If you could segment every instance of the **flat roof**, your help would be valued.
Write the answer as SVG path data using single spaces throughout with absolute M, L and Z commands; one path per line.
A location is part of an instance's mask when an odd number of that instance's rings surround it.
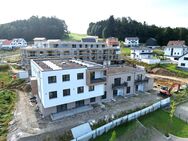
M 112 67 L 108 67 L 107 72 L 109 74 L 116 74 L 127 73 L 131 73 L 145 71 L 143 69 L 136 67 L 137 68 L 134 67 L 126 66 L 122 66 L 114 67 L 116 66 Z
M 57 59 L 59 60 L 32 60 L 42 69 L 40 70 L 46 71 L 61 70 L 73 69 L 82 68 L 94 69 L 95 68 L 103 68 L 103 65 L 92 62 L 80 60 L 63 60 Z

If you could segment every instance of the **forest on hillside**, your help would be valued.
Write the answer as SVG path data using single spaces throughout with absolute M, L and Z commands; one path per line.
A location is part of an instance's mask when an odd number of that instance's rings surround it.
M 27 41 L 31 41 L 36 37 L 45 37 L 49 39 L 55 39 L 59 38 L 62 39 L 68 36 L 68 28 L 64 20 L 59 19 L 55 17 L 43 17 L 39 18 L 38 16 L 33 16 L 26 20 L 19 20 L 4 24 L 1 24 L 0 27 L 0 39 L 6 39 L 19 38 L 23 38 Z
M 145 43 L 148 38 L 152 37 L 156 39 L 157 39 L 159 45 L 165 45 L 167 44 L 169 40 L 185 40 L 187 45 L 188 43 L 188 28 L 184 28 L 176 27 L 178 28 L 164 27 L 159 27 L 155 25 L 149 25 L 145 23 L 147 22 L 142 23 L 132 19 L 130 17 L 126 17 L 118 18 L 115 19 L 113 15 L 106 20 L 102 20 L 95 23 L 91 22 L 89 25 L 87 32 L 88 35 L 97 36 L 101 37 L 99 38 L 116 37 L 120 39 L 118 40 L 124 41 L 125 37 L 139 37 L 141 43 Z

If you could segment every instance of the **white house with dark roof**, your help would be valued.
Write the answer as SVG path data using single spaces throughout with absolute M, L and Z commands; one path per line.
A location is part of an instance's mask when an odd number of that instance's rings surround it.
M 167 45 L 164 49 L 164 55 L 168 58 L 169 58 L 174 61 L 177 61 L 180 57 L 188 52 L 188 46 L 185 45 L 185 41 L 181 41 L 177 40 L 179 41 L 169 41 L 169 43 Z
M 184 55 L 183 54 L 180 58 L 179 56 L 178 63 L 178 67 L 184 68 L 188 69 L 188 53 Z
M 130 47 L 138 47 L 139 45 L 139 38 L 137 37 L 126 37 L 125 40 L 125 44 L 124 42 L 125 46 Z
M 153 57 L 153 50 L 151 48 L 145 47 L 139 47 L 137 48 L 131 48 L 131 56 L 129 56 L 133 59 L 134 59 L 150 64 L 155 64 L 160 62 L 160 59 L 157 59 Z

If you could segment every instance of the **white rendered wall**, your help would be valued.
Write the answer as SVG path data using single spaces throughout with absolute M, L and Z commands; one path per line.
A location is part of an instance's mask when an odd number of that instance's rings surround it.
M 86 69 L 88 68 L 81 68 L 79 69 L 60 70 L 58 71 L 46 71 L 42 72 L 41 83 L 42 83 L 41 86 L 43 90 L 42 95 L 43 95 L 43 99 L 42 101 L 44 108 L 52 107 L 58 105 L 69 103 L 81 100 L 88 99 L 93 97 L 102 96 L 104 92 L 104 84 L 99 85 L 95 85 L 95 90 L 90 92 L 89 92 L 88 88 L 89 88 L 86 84 Z M 56 76 L 57 81 L 56 83 L 48 84 L 48 76 Z M 64 74 L 70 74 L 70 81 L 64 82 L 62 82 L 62 75 Z M 57 98 L 49 99 L 49 92 L 52 91 L 57 91 Z M 70 89 L 70 96 L 67 96 L 63 97 L 63 89 Z M 78 94 L 77 93 L 77 87 L 81 87 L 79 86 L 84 86 L 84 93 Z M 77 80 L 77 73 L 84 73 L 84 79 L 80 80 Z
M 184 68 L 188 68 L 188 60 L 184 60 L 184 57 L 188 57 L 188 54 L 185 55 L 179 58 L 178 63 L 178 67 Z M 185 66 L 181 66 L 181 63 L 185 63 Z

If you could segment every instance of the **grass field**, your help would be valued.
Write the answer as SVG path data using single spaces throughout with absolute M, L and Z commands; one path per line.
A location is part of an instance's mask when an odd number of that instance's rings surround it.
M 3 81 L 4 83 L 5 84 L 6 84 L 11 81 L 11 77 L 8 72 L 9 68 L 7 65 L 0 65 L 0 82 Z
M 82 38 L 88 36 L 85 34 L 80 34 L 74 33 L 70 33 L 68 38 L 63 40 L 68 41 L 80 41 Z
M 169 71 L 177 74 L 177 76 L 182 77 L 186 77 L 187 79 L 188 75 L 188 71 L 183 70 L 179 68 L 177 68 L 177 65 L 173 64 L 160 64 L 159 67 L 166 69 Z
M 14 108 L 16 99 L 16 94 L 13 92 L 6 90 L 2 90 L 4 91 L 0 91 L 0 139 L 1 141 L 6 140 L 6 138 L 8 131 L 8 124 L 11 120 L 13 115 L 12 112 Z
M 154 112 L 140 118 L 139 119 L 146 127 L 150 127 L 152 126 L 157 129 L 164 134 L 168 132 L 179 137 L 183 137 L 188 138 L 188 124 L 183 121 L 179 119 L 174 116 L 172 119 L 172 124 L 169 125 L 170 119 L 169 114 L 166 112 L 162 110 L 158 110 Z
M 124 47 L 122 47 L 121 50 L 121 54 L 126 56 L 130 56 L 131 52 L 130 48 Z
M 182 137 L 188 138 L 188 124 L 183 121 L 179 119 L 174 116 L 172 119 L 171 124 L 170 123 L 170 118 L 169 113 L 166 112 L 161 109 L 160 109 L 156 111 L 139 118 L 138 120 L 146 127 L 150 128 L 153 127 L 155 128 L 163 134 L 170 133 L 177 136 Z M 96 138 L 94 141 L 110 141 L 110 139 L 114 131 L 116 134 L 116 139 L 113 141 L 119 141 L 118 137 L 122 137 L 120 136 L 125 135 L 129 136 L 132 132 L 135 132 L 134 128 L 138 126 L 137 125 L 136 121 L 131 121 L 133 122 L 126 123 L 117 127 L 103 135 Z

